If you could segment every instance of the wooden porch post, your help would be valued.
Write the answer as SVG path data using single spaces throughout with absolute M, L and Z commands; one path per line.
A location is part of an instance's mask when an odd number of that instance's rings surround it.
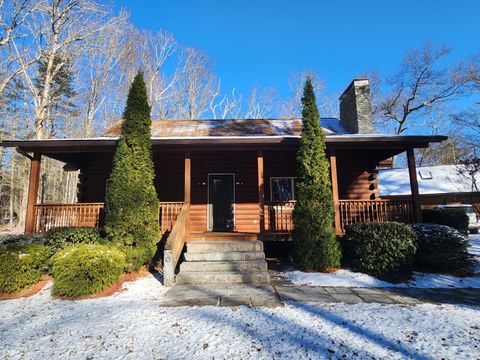
M 189 208 L 190 208 L 191 198 L 191 156 L 190 152 L 186 152 L 185 154 L 184 167 L 184 204 Z M 190 234 L 190 209 L 188 209 L 188 215 L 186 221 L 186 235 Z
M 27 209 L 25 223 L 25 233 L 33 233 L 35 230 L 35 225 L 36 221 L 35 216 L 35 210 L 34 206 L 37 202 L 40 174 L 41 154 L 35 152 L 31 161 L 28 192 Z
M 264 206 L 265 202 L 264 195 L 264 162 L 263 151 L 257 151 L 257 160 L 258 182 L 258 193 L 260 212 L 259 211 L 260 219 L 260 233 L 265 233 L 265 219 Z
M 414 149 L 410 147 L 407 151 L 407 157 L 409 173 L 410 185 L 412 197 L 414 203 L 416 219 L 417 222 L 422 222 L 422 217 L 420 199 L 418 185 L 417 174 L 415 160 Z
M 330 153 L 330 168 L 331 174 L 332 190 L 334 206 L 334 210 L 335 216 L 334 215 L 335 230 L 337 235 L 342 235 L 341 223 L 339 203 L 338 184 L 337 167 L 336 158 L 336 154 L 333 149 Z

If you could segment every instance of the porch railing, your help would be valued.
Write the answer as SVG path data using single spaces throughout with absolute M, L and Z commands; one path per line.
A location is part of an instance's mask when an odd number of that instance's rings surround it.
M 168 235 L 164 248 L 164 264 L 163 268 L 164 272 L 164 286 L 173 286 L 175 277 L 175 270 L 181 255 L 185 242 L 190 230 L 189 231 L 190 205 L 188 204 L 183 204 L 180 212 L 178 215 L 171 231 Z
M 347 226 L 354 223 L 359 223 L 396 221 L 406 223 L 413 223 L 415 219 L 415 209 L 413 200 L 339 200 L 339 208 L 342 233 Z M 42 233 L 54 227 L 98 227 L 103 219 L 104 203 L 79 203 L 75 204 L 35 204 L 35 232 Z M 292 217 L 295 201 L 284 201 L 282 202 L 265 202 L 264 212 L 265 216 L 265 232 L 271 232 L 285 233 L 293 231 L 293 221 Z M 161 202 L 159 212 L 162 233 L 173 232 L 181 213 L 185 211 L 184 202 Z
M 292 217 L 293 211 L 295 205 L 295 201 L 271 201 L 269 202 L 265 202 L 265 230 L 268 232 L 291 232 L 293 229 L 293 221 Z
M 184 202 L 160 202 L 160 212 L 159 216 L 162 234 L 168 231 L 172 231 L 174 225 L 182 209 Z
M 43 233 L 52 228 L 59 227 L 98 227 L 103 213 L 104 203 L 79 203 L 75 204 L 40 204 L 34 205 L 35 213 L 35 233 Z
M 35 227 L 34 231 L 37 233 L 43 233 L 52 228 L 59 227 L 98 227 L 103 220 L 104 210 L 104 203 L 98 202 L 96 203 L 55 204 L 40 204 L 34 205 L 35 213 Z M 160 202 L 159 218 L 163 235 L 166 231 L 171 231 L 183 206 L 183 202 Z
M 340 200 L 339 205 L 341 229 L 344 234 L 346 226 L 355 223 L 383 222 L 394 221 L 405 223 L 413 223 L 415 220 L 414 200 L 404 200 L 400 201 L 392 200 Z M 292 218 L 295 201 L 285 201 L 283 202 L 265 202 L 265 231 L 270 232 L 291 232 L 293 229 L 293 218 Z
M 345 232 L 345 228 L 349 225 L 355 223 L 386 222 L 393 221 L 405 223 L 413 223 L 415 220 L 415 209 L 413 200 L 404 200 L 400 201 L 392 200 L 339 200 L 339 207 L 342 232 Z

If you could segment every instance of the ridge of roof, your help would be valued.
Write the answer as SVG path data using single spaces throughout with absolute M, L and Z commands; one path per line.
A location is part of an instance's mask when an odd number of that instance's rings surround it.
M 244 119 L 208 119 L 152 120 L 151 131 L 152 137 L 191 136 L 253 136 L 251 135 L 261 136 L 286 135 L 284 136 L 300 135 L 302 127 L 301 118 L 274 118 L 250 119 L 246 118 Z M 340 119 L 329 117 L 327 118 L 320 118 L 320 124 L 327 134 L 349 134 L 341 125 Z M 111 137 L 120 135 L 122 120 L 116 122 L 113 126 L 104 131 L 101 136 Z

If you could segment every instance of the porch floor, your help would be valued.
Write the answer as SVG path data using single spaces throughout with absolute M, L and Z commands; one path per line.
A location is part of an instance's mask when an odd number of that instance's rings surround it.
M 187 242 L 194 241 L 217 241 L 238 240 L 248 240 L 255 241 L 259 240 L 259 233 L 231 232 L 213 232 L 209 231 L 211 232 L 192 233 L 188 236 Z

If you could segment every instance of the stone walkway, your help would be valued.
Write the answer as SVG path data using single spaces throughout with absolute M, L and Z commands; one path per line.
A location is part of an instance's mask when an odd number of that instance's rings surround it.
M 294 285 L 279 272 L 271 271 L 272 285 L 278 294 L 282 302 L 287 301 L 318 302 L 334 303 L 339 302 L 352 304 L 359 303 L 409 304 L 431 303 L 436 304 L 460 304 L 480 306 L 480 289 L 476 288 L 441 288 L 437 289 L 417 288 L 369 288 L 325 287 L 318 287 L 303 285 Z
M 406 304 L 432 303 L 437 304 L 460 304 L 480 306 L 480 289 L 475 288 L 455 289 L 385 288 L 357 288 L 335 287 L 317 287 L 302 285 L 294 285 L 287 279 L 277 272 L 271 272 L 271 284 L 193 285 L 176 285 L 168 291 L 162 306 L 235 306 L 242 305 L 255 307 L 260 306 L 267 306 L 271 307 L 282 306 L 283 302 L 290 301 L 355 304 L 360 303 Z

